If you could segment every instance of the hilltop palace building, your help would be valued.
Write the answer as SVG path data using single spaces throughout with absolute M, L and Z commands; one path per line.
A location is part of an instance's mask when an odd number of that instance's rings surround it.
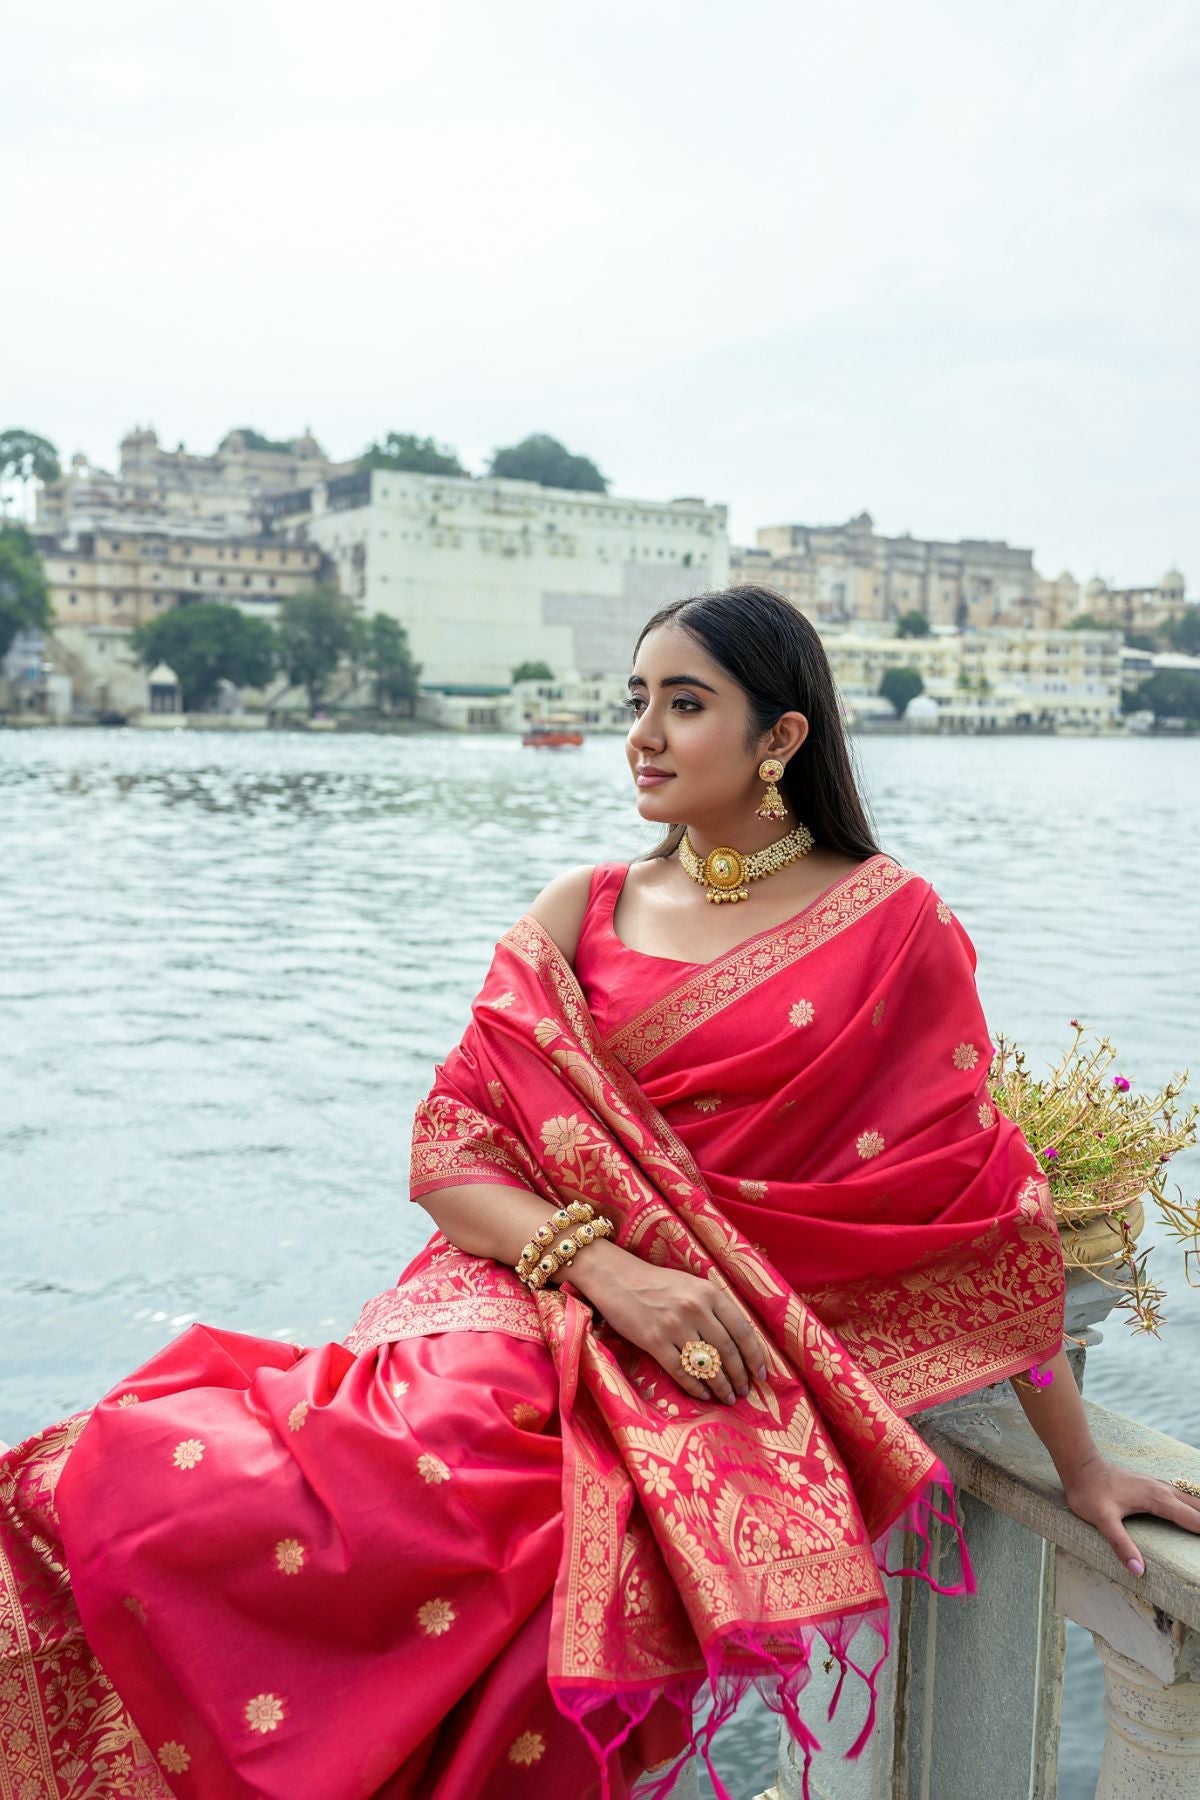
M 665 601 L 728 583 L 729 553 L 725 507 L 690 498 L 661 503 L 495 478 L 450 478 L 375 469 L 271 497 L 259 504 L 263 523 L 278 535 L 321 548 L 335 569 L 341 591 L 365 614 L 384 613 L 404 624 L 426 688 L 503 690 L 521 662 L 543 661 L 556 673 L 598 675 L 625 669 L 641 625 Z

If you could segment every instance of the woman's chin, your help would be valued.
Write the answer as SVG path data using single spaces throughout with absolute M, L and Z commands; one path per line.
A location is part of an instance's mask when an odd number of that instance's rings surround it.
M 641 818 L 652 823 L 671 824 L 676 821 L 670 797 L 661 789 L 639 790 L 636 796 L 637 809 Z M 663 787 L 671 787 L 672 783 L 666 783 Z

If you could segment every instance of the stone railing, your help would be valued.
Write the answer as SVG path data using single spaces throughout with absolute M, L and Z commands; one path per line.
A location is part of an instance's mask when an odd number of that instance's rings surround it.
M 1140 1579 L 1122 1567 L 1098 1533 L 1068 1509 L 1052 1464 L 1006 1384 L 914 1420 L 955 1481 L 977 1583 L 973 1599 L 942 1598 L 917 1581 L 888 1582 L 893 1605 L 893 1651 L 880 1683 L 877 1725 L 861 1758 L 849 1763 L 842 1753 L 860 1729 L 861 1719 L 835 1720 L 813 1765 L 810 1790 L 818 1800 L 1054 1800 L 1066 1618 L 1090 1630 L 1103 1666 L 1107 1728 L 1096 1800 L 1197 1800 L 1200 1795 L 1200 1538 L 1148 1516 L 1127 1522 L 1147 1567 Z M 1106 1457 L 1141 1473 L 1200 1480 L 1200 1450 L 1085 1401 L 1095 1442 Z M 776 1785 L 756 1800 L 799 1800 L 802 1782 L 790 1743 L 782 1743 Z M 1078 1335 L 1095 1303 L 1095 1284 L 1073 1280 L 1067 1329 Z M 806 1716 L 822 1720 L 820 1672 L 806 1692 Z M 935 1560 L 950 1544 L 934 1540 Z M 1082 1352 L 1072 1358 L 1082 1379 Z

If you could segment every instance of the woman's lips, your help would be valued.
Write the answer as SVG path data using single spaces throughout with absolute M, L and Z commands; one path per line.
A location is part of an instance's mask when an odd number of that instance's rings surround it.
M 636 783 L 639 788 L 651 788 L 656 787 L 674 778 L 671 774 L 659 771 L 649 770 L 638 770 L 636 777 Z

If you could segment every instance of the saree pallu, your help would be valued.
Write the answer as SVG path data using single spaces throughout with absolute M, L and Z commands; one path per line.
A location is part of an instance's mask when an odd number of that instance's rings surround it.
M 1053 1356 L 1062 1344 L 1064 1270 L 1047 1185 L 1023 1137 L 991 1104 L 985 1083 L 992 1053 L 974 982 L 974 952 L 966 933 L 926 882 L 878 855 L 786 924 L 758 934 L 706 967 L 685 966 L 677 983 L 601 1035 L 572 969 L 538 923 L 522 919 L 502 941 L 469 1028 L 416 1117 L 412 1175 L 414 1198 L 446 1186 L 499 1183 L 531 1190 L 554 1204 L 582 1196 L 613 1219 L 620 1245 L 642 1258 L 726 1285 L 755 1319 L 768 1346 L 768 1376 L 733 1408 L 691 1400 L 650 1357 L 615 1335 L 569 1285 L 529 1296 L 507 1269 L 487 1264 L 486 1300 L 453 1291 L 471 1261 L 446 1247 L 428 1255 L 427 1279 L 440 1283 L 443 1319 L 463 1330 L 505 1308 L 548 1344 L 557 1364 L 564 1461 L 564 1550 L 554 1596 L 549 1683 L 558 1707 L 587 1731 L 590 1710 L 615 1699 L 632 1722 L 665 1696 L 688 1718 L 704 1686 L 713 1698 L 698 1750 L 752 1680 L 788 1722 L 807 1759 L 815 1742 L 797 1709 L 815 1639 L 872 1689 L 860 1750 L 873 1722 L 873 1675 L 849 1657 L 860 1627 L 873 1625 L 886 1648 L 886 1537 L 904 1529 L 925 1542 L 916 1572 L 935 1585 L 970 1586 L 964 1546 L 962 1580 L 943 1584 L 928 1564 L 931 1517 L 956 1530 L 947 1474 L 905 1418 Z M 415 1269 L 412 1284 L 360 1323 L 363 1331 L 404 1329 L 429 1303 Z
M 1043 1360 L 1062 1340 L 1062 1261 L 1044 1182 L 1023 1140 L 986 1100 L 987 1045 L 967 937 L 925 883 L 877 857 L 794 920 L 658 986 L 658 997 L 599 1028 L 571 969 L 537 923 L 525 918 L 501 942 L 468 1031 L 415 1120 L 413 1197 L 446 1185 L 511 1184 L 555 1202 L 581 1193 L 608 1214 L 633 1253 L 728 1284 L 768 1342 L 769 1376 L 733 1407 L 695 1403 L 565 1285 L 533 1297 L 507 1268 L 433 1239 L 393 1288 L 367 1305 L 345 1344 L 302 1349 L 194 1325 L 94 1408 L 0 1458 L 0 1800 L 238 1800 L 471 1800 L 478 1794 L 662 1795 L 683 1752 L 700 1749 L 753 1681 L 809 1752 L 814 1740 L 798 1709 L 814 1647 L 866 1681 L 866 1741 L 885 1620 L 889 1539 L 912 1530 L 914 1573 L 951 1592 L 970 1580 L 930 1560 L 930 1521 L 956 1542 L 949 1482 L 905 1415 Z M 870 1660 L 854 1639 L 875 1632 Z

